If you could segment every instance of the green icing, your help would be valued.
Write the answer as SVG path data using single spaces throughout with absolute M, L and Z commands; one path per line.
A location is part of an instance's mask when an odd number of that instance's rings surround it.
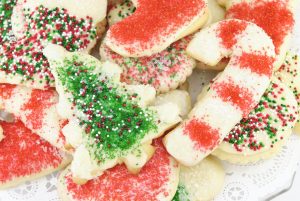
M 154 111 L 147 109 L 143 109 L 137 105 L 138 98 L 137 94 L 130 94 L 126 89 L 100 72 L 95 74 L 96 62 L 79 62 L 77 55 L 69 59 L 65 59 L 62 65 L 57 67 L 58 78 L 66 92 L 72 94 L 71 100 L 77 111 L 85 115 L 77 116 L 81 126 L 85 129 L 87 140 L 87 147 L 94 156 L 100 161 L 104 161 L 108 159 L 113 159 L 117 157 L 121 157 L 133 148 L 137 147 L 140 141 L 151 131 L 156 131 L 157 127 L 156 124 Z
M 172 200 L 173 201 L 190 201 L 188 194 L 188 193 L 185 188 L 184 186 L 180 185 L 179 185 L 177 189 L 176 193 Z

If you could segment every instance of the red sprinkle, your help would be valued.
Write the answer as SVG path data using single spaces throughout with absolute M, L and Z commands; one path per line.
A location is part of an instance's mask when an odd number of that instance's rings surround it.
M 28 129 L 19 121 L 18 122 L 10 123 L 0 122 L 3 129 L 5 138 L 0 142 L 0 183 L 4 183 L 12 180 L 15 178 L 28 176 L 39 173 L 43 170 L 49 168 L 55 168 L 59 166 L 62 160 L 62 157 L 58 149 L 52 146 L 47 142 L 42 139 L 37 135 L 33 133 Z
M 195 148 L 199 150 L 204 151 L 211 150 L 217 146 L 215 145 L 219 144 L 220 137 L 219 132 L 219 131 L 210 127 L 207 123 L 200 120 L 194 119 L 193 119 L 185 125 L 184 132 L 184 134 L 188 135 L 195 143 Z
M 270 57 L 271 56 L 253 54 L 251 53 L 246 53 L 244 52 L 239 58 L 239 64 L 240 68 L 248 68 L 253 72 L 257 74 L 262 75 L 271 76 L 273 67 L 274 58 Z
M 168 184 L 171 171 L 170 161 L 170 157 L 162 144 L 161 139 L 159 139 L 154 141 L 154 145 L 156 149 L 155 153 L 148 163 L 146 164 L 138 175 L 130 174 L 125 166 L 126 165 L 119 165 L 107 171 L 101 176 L 83 185 L 77 185 L 72 180 L 72 176 L 70 173 L 66 175 L 65 179 L 67 188 L 70 196 L 72 196 L 72 200 L 114 200 L 123 201 L 134 200 L 138 201 L 143 200 L 152 200 L 150 201 L 158 200 L 158 194 L 168 196 L 169 190 L 165 188 Z
M 25 104 L 23 105 L 22 110 L 27 114 L 26 118 L 28 123 L 31 124 L 30 128 L 33 129 L 38 129 L 42 128 L 45 112 L 46 110 L 57 103 L 57 97 L 54 90 L 32 90 L 31 97 L 29 101 Z
M 226 48 L 232 48 L 237 42 L 236 36 L 240 34 L 246 29 L 247 25 L 247 23 L 242 21 L 238 21 L 233 20 L 229 21 L 226 21 L 222 22 L 220 27 L 218 31 L 219 31 L 218 36 L 222 39 L 222 43 L 225 47 Z
M 277 0 L 271 1 L 253 0 L 251 4 L 244 2 L 235 5 L 230 8 L 227 13 L 226 17 L 235 18 L 252 22 L 256 24 L 265 30 L 267 34 L 271 37 L 275 46 L 277 55 L 279 53 L 279 49 L 283 42 L 285 37 L 293 30 L 294 20 L 292 12 L 288 9 L 287 0 Z
M 147 49 L 153 46 L 158 42 L 162 42 L 165 38 L 173 34 L 182 28 L 188 22 L 194 19 L 195 16 L 202 12 L 205 6 L 205 2 L 202 0 L 138 0 L 138 5 L 137 9 L 134 14 L 117 23 L 111 27 L 108 34 L 110 38 L 117 42 L 121 44 L 130 45 L 136 44 L 143 49 Z M 132 52 L 137 51 L 133 46 L 127 51 Z
M 16 87 L 15 85 L 5 84 L 0 84 L 0 97 L 4 99 L 9 99 L 13 94 L 13 92 Z
M 214 90 L 215 90 L 219 97 L 220 98 L 225 102 L 229 102 L 240 109 L 245 117 L 246 117 L 255 106 L 254 104 L 253 106 L 253 94 L 249 92 L 248 88 L 243 88 L 231 82 L 224 82 L 220 83 L 215 83 L 210 87 Z

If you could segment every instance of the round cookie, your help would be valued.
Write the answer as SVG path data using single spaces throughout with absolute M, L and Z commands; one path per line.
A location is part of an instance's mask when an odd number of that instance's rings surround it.
M 225 172 L 220 162 L 212 157 L 207 157 L 196 166 L 190 167 L 181 166 L 180 171 L 179 181 L 179 185 L 176 193 L 172 201 L 206 201 L 213 200 L 216 195 L 220 192 L 223 186 L 225 177 Z
M 121 81 L 130 84 L 148 84 L 152 86 L 160 93 L 164 93 L 177 88 L 181 84 L 185 82 L 187 78 L 191 75 L 192 71 L 196 64 L 194 59 L 193 59 L 186 54 L 185 49 L 191 38 L 192 37 L 188 37 L 178 41 L 174 43 L 166 49 L 159 53 L 153 54 L 155 55 L 136 58 L 130 57 L 124 57 L 116 53 L 111 50 L 103 43 L 100 50 L 101 59 L 110 61 L 115 63 L 119 65 L 123 70 L 121 77 Z
M 180 109 L 176 103 L 169 102 L 159 105 L 152 106 L 155 96 L 155 91 L 153 87 L 145 85 L 127 85 L 120 82 L 120 76 L 121 70 L 116 64 L 108 63 L 103 63 L 89 55 L 81 53 L 71 53 L 59 46 L 55 45 L 50 45 L 43 51 L 51 63 L 51 69 L 55 77 L 56 83 L 56 88 L 60 96 L 58 106 L 60 115 L 64 115 L 69 121 L 63 133 L 71 138 L 78 137 L 78 143 L 74 144 L 75 149 L 74 158 L 71 167 L 75 182 L 81 183 L 101 175 L 106 170 L 124 162 L 129 170 L 134 173 L 138 172 L 152 156 L 154 150 L 151 144 L 152 140 L 159 137 L 167 130 L 171 128 L 181 121 L 180 114 Z
M 283 64 L 286 53 L 290 47 L 291 37 L 295 22 L 295 17 L 297 2 L 297 0 L 232 0 L 221 0 L 220 3 L 226 7 L 226 19 L 236 19 L 245 20 L 256 24 L 262 28 L 272 39 L 275 47 L 276 54 L 277 54 L 276 58 L 275 69 L 276 70 Z
M 0 122 L 0 126 L 3 128 L 4 139 L 0 143 L 0 189 L 12 187 L 24 182 L 38 178 L 63 168 L 70 162 L 71 158 L 54 147 L 26 128 L 22 122 L 18 121 L 12 123 Z
M 142 169 L 138 175 L 134 175 L 128 172 L 124 165 L 120 165 L 108 170 L 101 176 L 95 179 L 94 179 L 83 185 L 78 185 L 72 181 L 72 176 L 69 168 L 60 174 L 58 188 L 60 196 L 63 201 L 75 201 L 92 200 L 96 201 L 117 200 L 119 201 L 138 200 L 166 201 L 171 200 L 175 193 L 178 184 L 179 176 L 179 166 L 175 160 L 171 157 L 169 155 L 162 144 L 160 139 L 154 141 L 153 145 L 155 146 L 155 152 L 153 156 L 149 161 Z
M 68 0 L 56 1 L 47 0 L 43 1 L 29 0 L 18 4 L 14 9 L 12 17 L 12 28 L 14 35 L 19 39 L 8 41 L 1 46 L 0 53 L 0 83 L 21 84 L 29 87 L 43 89 L 54 86 L 54 79 L 49 69 L 49 63 L 42 53 L 43 49 L 47 43 L 54 43 L 63 46 L 71 51 L 89 51 L 96 43 L 99 31 L 104 25 L 102 21 L 105 20 L 106 12 L 106 0 L 76 0 L 76 3 L 70 3 Z M 92 6 L 100 6 L 99 9 Z
M 260 160 L 269 158 L 280 151 L 282 146 L 291 134 L 292 132 L 292 127 L 295 125 L 298 115 L 297 103 L 293 94 L 284 84 L 275 78 L 273 78 L 271 84 L 262 97 L 259 103 L 249 115 L 241 120 L 230 132 L 220 145 L 212 154 L 223 160 L 226 160 L 233 163 L 237 163 L 241 164 L 255 162 Z
M 155 0 L 138 0 L 132 2 L 136 5 L 136 10 L 132 15 L 109 28 L 104 43 L 115 52 L 123 56 L 132 57 L 150 56 L 151 55 L 162 51 L 179 39 L 192 33 L 203 26 L 207 18 L 207 12 L 206 1 L 200 0 L 193 1 L 185 0 L 187 1 L 169 0 L 165 1 Z
M 31 89 L 26 87 L 6 84 L 0 84 L 0 101 L 1 109 L 3 109 L 7 112 L 13 114 L 16 118 L 21 120 L 25 126 L 53 145 L 61 149 L 66 149 L 66 144 L 65 137 L 61 134 L 61 129 L 67 122 L 59 116 L 56 109 L 56 105 L 58 101 L 58 96 L 54 89 L 45 90 Z
M 275 76 L 281 81 L 289 87 L 290 89 L 294 94 L 298 103 L 298 113 L 300 110 L 300 59 L 299 55 L 292 52 L 288 52 L 286 56 L 284 64 L 279 68 L 277 72 L 275 72 Z M 300 134 L 300 128 L 299 119 L 295 126 L 295 130 L 297 134 Z

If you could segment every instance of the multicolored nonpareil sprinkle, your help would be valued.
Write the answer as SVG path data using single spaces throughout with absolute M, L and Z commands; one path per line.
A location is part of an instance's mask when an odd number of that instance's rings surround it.
M 69 102 L 73 103 L 74 107 L 80 114 L 84 114 L 83 117 L 77 116 L 80 126 L 85 129 L 86 136 L 88 137 L 88 147 L 90 151 L 100 162 L 105 160 L 123 156 L 128 151 L 137 146 L 140 141 L 151 131 L 155 131 L 157 129 L 154 111 L 141 108 L 138 104 L 139 97 L 135 94 L 130 93 L 123 87 L 117 83 L 112 81 L 111 78 L 101 73 L 95 73 L 96 65 L 94 62 L 78 62 L 78 56 L 74 56 L 70 59 L 65 59 L 62 65 L 58 64 L 56 71 L 59 79 L 66 93 L 71 94 L 72 98 Z
M 1 0 L 0 3 L 0 42 L 1 44 L 7 41 L 9 41 L 13 39 L 12 32 L 11 18 L 13 10 L 13 9 L 17 2 L 17 0 Z
M 104 45 L 101 48 L 101 55 L 104 60 L 108 60 L 113 62 L 119 65 L 123 70 L 121 77 L 121 81 L 130 84 L 148 84 L 153 86 L 157 91 L 161 92 L 165 92 L 171 89 L 177 88 L 179 84 L 183 83 L 190 74 L 195 66 L 195 61 L 186 54 L 185 50 L 186 46 L 190 40 L 190 37 L 177 41 L 165 50 L 159 53 L 149 56 L 137 58 L 129 57 L 124 57 L 114 52 Z
M 26 10 L 24 12 L 26 24 L 29 25 L 24 37 L 15 41 L 9 41 L 3 44 L 1 48 L 0 61 L 0 69 L 4 71 L 7 75 L 12 76 L 17 75 L 21 77 L 21 82 L 31 81 L 33 82 L 43 83 L 46 88 L 53 85 L 54 79 L 49 69 L 49 64 L 46 58 L 43 56 L 42 51 L 47 43 L 52 43 L 60 45 L 71 51 L 78 51 L 87 48 L 96 37 L 96 29 L 91 18 L 79 19 L 74 16 L 69 15 L 66 9 L 58 9 L 60 8 L 49 9 L 39 5 L 34 11 Z
M 257 135 L 264 133 L 266 133 L 268 137 L 271 141 L 271 149 L 275 143 L 283 139 L 284 138 L 277 133 L 282 133 L 292 128 L 292 126 L 296 119 L 298 114 L 294 107 L 288 104 L 288 102 L 283 95 L 285 90 L 277 84 L 273 82 L 262 97 L 259 103 L 247 118 L 243 118 L 230 132 L 228 136 L 223 141 L 233 145 L 236 151 L 241 152 L 245 149 L 249 149 L 253 151 L 257 151 L 265 147 L 265 143 L 262 141 L 256 139 Z

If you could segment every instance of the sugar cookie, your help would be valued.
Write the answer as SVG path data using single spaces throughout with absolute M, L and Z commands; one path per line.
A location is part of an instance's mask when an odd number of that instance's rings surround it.
M 217 77 L 207 93 L 194 107 L 185 121 L 165 137 L 164 143 L 169 153 L 181 163 L 187 166 L 191 166 L 195 165 L 199 162 L 216 148 L 231 130 L 242 118 L 247 116 L 254 107 L 258 104 L 260 99 L 270 82 L 270 78 L 272 74 L 275 55 L 274 46 L 272 41 L 262 29 L 255 24 L 239 20 L 224 20 L 204 29 L 197 34 L 186 49 L 188 53 L 198 60 L 213 66 L 219 62 L 223 57 L 230 56 L 231 58 L 229 63 L 222 74 Z
M 24 182 L 38 178 L 63 168 L 70 162 L 71 158 L 54 147 L 42 139 L 37 135 L 33 133 L 19 121 L 12 123 L 0 122 L 0 126 L 2 127 L 5 138 L 0 143 L 0 189 L 12 187 Z
M 70 53 L 59 46 L 53 45 L 49 45 L 44 52 L 50 62 L 52 71 L 55 77 L 57 90 L 60 95 L 59 110 L 60 114 L 63 115 L 70 121 L 66 130 L 65 135 L 77 136 L 80 142 L 74 145 L 79 145 L 76 149 L 71 168 L 74 178 L 77 183 L 92 179 L 102 174 L 104 170 L 111 168 L 120 163 L 124 162 L 131 172 L 137 173 L 140 169 L 149 159 L 152 155 L 154 150 L 151 144 L 152 139 L 159 137 L 167 130 L 171 128 L 181 120 L 179 116 L 180 112 L 178 105 L 170 102 L 155 106 L 149 107 L 155 97 L 155 89 L 149 86 L 137 85 L 127 85 L 119 82 L 121 69 L 113 63 L 102 63 L 93 57 L 89 55 L 81 53 Z
M 63 201 L 70 201 L 89 200 L 100 201 L 109 200 L 128 201 L 139 200 L 166 201 L 171 200 L 175 193 L 178 184 L 179 176 L 179 166 L 175 160 L 171 157 L 169 155 L 164 148 L 160 140 L 154 140 L 155 152 L 153 156 L 142 169 L 138 175 L 134 175 L 128 172 L 128 171 L 124 165 L 119 165 L 107 171 L 101 176 L 95 179 L 94 179 L 83 185 L 78 185 L 72 181 L 72 175 L 70 169 L 65 170 L 60 176 L 58 187 L 59 193 Z

